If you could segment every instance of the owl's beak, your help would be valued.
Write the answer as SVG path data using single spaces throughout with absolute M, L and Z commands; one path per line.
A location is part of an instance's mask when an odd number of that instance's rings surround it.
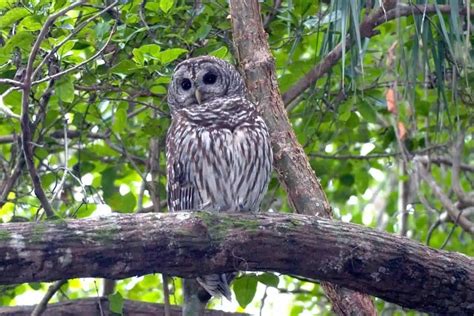
M 201 104 L 202 99 L 202 95 L 199 89 L 196 89 L 195 92 L 195 97 L 199 105 Z

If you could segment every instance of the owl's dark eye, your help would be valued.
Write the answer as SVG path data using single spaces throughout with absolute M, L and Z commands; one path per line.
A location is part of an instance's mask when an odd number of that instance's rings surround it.
M 181 86 L 183 90 L 189 90 L 191 88 L 192 84 L 190 80 L 186 78 L 181 81 Z
M 216 82 L 217 78 L 218 77 L 214 74 L 210 72 L 207 72 L 203 77 L 203 82 L 206 84 L 214 84 Z

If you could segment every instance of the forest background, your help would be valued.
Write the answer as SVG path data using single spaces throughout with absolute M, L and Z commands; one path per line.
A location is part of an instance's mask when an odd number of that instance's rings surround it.
M 261 15 L 284 107 L 293 131 L 319 181 L 336 220 L 359 224 L 392 234 L 404 236 L 431 247 L 474 256 L 473 129 L 474 84 L 472 20 L 474 11 L 469 1 L 281 1 L 260 1 Z M 233 27 L 238 22 L 226 1 L 137 0 L 133 1 L 24 1 L 0 0 L 0 224 L 0 230 L 12 223 L 37 222 L 49 219 L 83 219 L 122 213 L 166 212 L 165 138 L 170 119 L 165 92 L 176 62 L 192 56 L 211 55 L 233 62 L 245 73 L 245 53 Z M 235 299 L 231 304 L 216 300 L 211 302 L 210 308 L 270 315 L 278 311 L 290 315 L 331 314 L 331 305 L 319 283 L 278 273 L 249 272 L 233 283 Z M 172 305 L 183 303 L 179 278 L 148 274 L 119 280 L 109 296 L 114 311 L 122 310 L 125 299 L 164 304 L 167 287 Z M 34 304 L 41 301 L 48 289 L 49 283 L 30 282 L 0 286 L 0 306 Z M 277 168 L 262 206 L 262 212 L 302 213 L 281 177 L 281 163 Z M 97 296 L 102 293 L 103 279 L 76 278 L 58 283 L 50 303 Z M 374 304 L 379 313 L 417 314 L 377 298 Z M 253 93 L 254 100 L 263 107 L 258 93 Z

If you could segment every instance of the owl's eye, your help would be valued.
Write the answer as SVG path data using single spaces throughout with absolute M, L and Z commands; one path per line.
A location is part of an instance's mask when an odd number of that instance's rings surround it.
M 186 78 L 181 81 L 181 86 L 183 90 L 189 90 L 191 88 L 192 84 L 190 80 Z
M 214 84 L 216 82 L 217 78 L 218 77 L 214 74 L 210 72 L 207 72 L 203 77 L 203 82 L 206 84 Z

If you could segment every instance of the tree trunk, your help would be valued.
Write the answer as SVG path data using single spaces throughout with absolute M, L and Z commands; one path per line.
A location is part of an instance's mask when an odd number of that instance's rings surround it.
M 268 45 L 267 38 L 261 19 L 259 5 L 256 0 L 230 0 L 230 6 L 235 50 L 249 90 L 262 111 L 270 132 L 274 154 L 274 164 L 281 182 L 288 194 L 288 199 L 297 213 L 318 215 L 328 218 L 332 218 L 332 211 L 328 200 L 301 146 L 298 142 L 288 119 L 282 98 L 279 90 L 273 58 Z M 369 296 L 326 283 L 321 283 L 333 306 L 334 311 L 340 315 L 376 315 L 375 307 Z M 314 212 L 315 207 L 322 212 Z

